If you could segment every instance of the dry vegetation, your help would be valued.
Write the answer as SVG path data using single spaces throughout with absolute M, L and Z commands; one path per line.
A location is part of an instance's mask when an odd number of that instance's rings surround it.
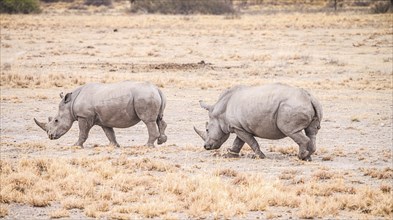
M 162 161 L 155 159 L 141 159 L 129 158 L 123 155 L 116 158 L 95 157 L 72 159 L 53 159 L 49 158 L 33 159 L 22 159 L 17 165 L 8 160 L 2 160 L 0 165 L 1 175 L 1 184 L 0 199 L 3 216 L 7 213 L 7 205 L 14 203 L 26 204 L 37 207 L 42 207 L 57 203 L 61 203 L 61 208 L 50 213 L 51 218 L 68 217 L 68 210 L 81 209 L 87 217 L 116 218 L 125 214 L 129 217 L 136 218 L 150 218 L 183 212 L 190 217 L 202 217 L 229 218 L 235 216 L 245 216 L 250 212 L 272 210 L 276 207 L 286 207 L 297 216 L 301 218 L 336 216 L 342 211 L 353 212 L 353 216 L 369 215 L 383 217 L 392 217 L 393 202 L 391 189 L 387 185 L 376 188 L 347 182 L 343 176 L 324 170 L 316 171 L 311 178 L 305 177 L 303 182 L 284 182 L 267 180 L 260 174 L 240 173 L 232 169 L 223 169 L 205 173 L 191 173 L 174 166 L 167 161 Z M 299 173 L 295 170 L 283 172 L 286 177 L 280 178 L 286 180 L 292 179 Z
M 47 6 L 42 15 L 1 15 L 1 76 L 0 216 L 6 219 L 39 217 L 48 218 L 82 219 L 86 218 L 123 219 L 157 218 L 161 219 L 216 218 L 270 219 L 283 218 L 391 219 L 393 215 L 392 118 L 392 45 L 391 15 L 344 13 L 288 13 L 243 15 L 237 17 L 195 15 L 191 16 L 131 15 L 115 8 L 91 7 L 70 12 L 68 3 L 62 2 Z M 306 88 L 318 97 L 324 108 L 324 118 L 320 132 L 317 137 L 317 150 L 311 163 L 297 160 L 298 147 L 289 139 L 271 141 L 258 139 L 266 159 L 252 159 L 253 153 L 249 146 L 244 146 L 238 159 L 223 157 L 234 136 L 220 150 L 208 152 L 202 149 L 202 142 L 192 129 L 193 125 L 202 127 L 207 118 L 206 112 L 198 107 L 198 99 L 214 103 L 222 90 L 236 84 L 257 85 L 272 82 L 282 82 Z M 147 130 L 141 123 L 130 129 L 115 129 L 121 148 L 105 145 L 107 141 L 101 129 L 93 128 L 84 149 L 72 146 L 79 132 L 76 125 L 59 140 L 49 141 L 44 133 L 33 122 L 32 117 L 43 119 L 55 114 L 59 100 L 58 94 L 89 82 L 116 82 L 122 80 L 149 81 L 161 87 L 168 100 L 164 118 L 167 122 L 168 143 L 154 149 L 141 146 L 147 139 Z M 315 7 L 326 7 L 319 1 L 312 1 Z M 259 5 L 252 5 L 250 10 L 258 9 Z M 282 10 L 292 9 L 292 4 Z

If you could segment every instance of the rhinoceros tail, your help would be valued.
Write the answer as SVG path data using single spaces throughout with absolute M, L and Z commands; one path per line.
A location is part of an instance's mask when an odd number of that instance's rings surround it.
M 166 98 L 160 89 L 157 88 L 159 94 L 161 99 L 161 104 L 159 112 L 157 119 L 158 120 L 162 120 L 163 116 L 163 113 L 166 106 Z
M 310 98 L 311 98 L 311 102 L 315 112 L 315 115 L 313 120 L 317 121 L 317 128 L 319 129 L 321 128 L 320 124 L 322 120 L 323 114 L 322 105 L 320 103 L 313 95 L 309 94 Z
M 161 104 L 158 116 L 156 121 L 159 131 L 160 135 L 157 142 L 159 144 L 165 143 L 167 139 L 167 137 L 165 134 L 165 130 L 167 126 L 166 122 L 163 119 L 163 114 L 166 104 L 166 98 L 160 89 L 157 88 L 158 91 L 161 99 Z

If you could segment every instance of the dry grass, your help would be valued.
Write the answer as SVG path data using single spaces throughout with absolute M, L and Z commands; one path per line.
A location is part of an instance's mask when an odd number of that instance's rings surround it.
M 8 215 L 8 206 L 4 204 L 0 203 L 0 218 L 3 218 Z
M 69 217 L 69 215 L 70 215 L 68 210 L 62 209 L 58 209 L 56 210 L 51 212 L 50 214 L 50 218 L 54 218 L 54 219 L 58 218 L 62 218 Z
M 143 73 L 116 73 L 106 74 L 97 80 L 96 76 L 87 74 L 82 76 L 75 74 L 67 74 L 58 73 L 46 75 L 12 73 L 6 72 L 1 74 L 1 81 L 0 86 L 7 88 L 54 88 L 59 87 L 68 88 L 74 88 L 87 82 L 92 82 L 111 83 L 128 80 L 137 81 L 149 81 L 159 87 L 195 88 L 206 89 L 211 88 L 226 89 L 238 84 L 249 85 L 264 85 L 273 81 L 268 78 L 262 78 L 259 76 L 264 74 L 265 70 L 255 69 L 248 70 L 243 73 L 239 80 L 235 81 L 224 78 L 219 81 L 210 74 L 206 74 L 201 77 L 198 73 L 194 71 L 189 73 L 188 75 L 178 74 L 178 71 L 184 71 L 183 65 L 174 63 L 173 65 L 179 67 L 174 69 L 169 69 L 171 72 L 162 73 L 162 70 L 158 69 L 153 65 L 145 65 L 140 68 Z M 307 82 L 296 82 L 296 86 L 309 88 L 322 89 L 332 89 L 349 88 L 361 90 L 389 90 L 393 88 L 387 75 L 383 74 L 370 73 L 370 74 L 360 79 L 349 81 L 345 79 L 338 82 L 336 81 L 325 80 L 311 83 Z M 351 122 L 359 122 L 360 120 L 355 116 L 351 118 Z M 289 84 L 293 84 L 292 81 L 286 79 L 280 81 Z M 21 103 L 17 98 L 10 100 L 15 103 Z M 146 72 L 155 72 L 161 74 L 146 74 Z M 215 67 L 216 69 L 229 68 L 230 67 Z M 190 77 L 198 79 L 190 82 Z M 210 70 L 209 72 L 217 74 L 217 72 Z M 195 67 L 195 71 L 200 67 Z M 378 81 L 373 80 L 378 78 Z
M 58 15 L 57 19 L 42 19 L 38 17 L 21 16 L 15 19 L 11 16 L 1 15 L 3 28 L 18 37 L 20 27 L 29 27 L 36 25 L 40 34 L 33 39 L 5 39 L 5 43 L 12 45 L 27 41 L 32 50 L 39 44 L 45 47 L 31 54 L 25 54 L 18 58 L 25 64 L 21 67 L 11 62 L 7 64 L 8 68 L 2 69 L 0 86 L 7 88 L 54 88 L 58 87 L 73 88 L 88 82 L 103 82 L 107 83 L 125 80 L 142 81 L 149 81 L 161 87 L 194 88 L 208 89 L 213 88 L 223 89 L 237 84 L 256 85 L 280 81 L 306 88 L 331 89 L 383 90 L 388 91 L 392 89 L 390 73 L 377 70 L 361 71 L 353 70 L 353 65 L 368 66 L 357 60 L 349 60 L 341 56 L 333 57 L 328 53 L 317 54 L 308 44 L 309 39 L 298 32 L 318 29 L 333 30 L 313 40 L 322 41 L 330 40 L 329 36 L 335 36 L 336 41 L 343 40 L 345 45 L 354 43 L 351 34 L 339 32 L 336 24 L 340 24 L 340 29 L 353 29 L 353 23 L 359 24 L 357 29 L 374 27 L 372 32 L 359 33 L 356 37 L 363 44 L 353 53 L 371 53 L 370 46 L 374 45 L 382 50 L 378 54 L 388 51 L 391 45 L 390 39 L 391 31 L 387 28 L 393 19 L 388 15 L 349 15 L 339 14 L 335 15 L 309 14 L 290 14 L 249 16 L 230 20 L 215 16 L 193 16 L 186 19 L 182 16 L 140 15 L 130 20 L 128 16 L 93 15 L 89 16 L 70 16 Z M 96 45 L 82 41 L 77 45 L 67 45 L 68 39 L 59 37 L 59 42 L 53 43 L 52 32 L 48 33 L 48 29 L 56 33 L 64 33 L 73 28 L 81 30 L 89 37 L 100 28 L 112 28 L 115 23 L 124 30 L 135 30 L 135 34 L 124 32 L 123 38 L 113 35 L 108 40 L 130 46 L 122 46 L 100 42 Z M 196 38 L 195 44 L 178 45 L 171 35 L 166 34 L 168 27 L 172 28 L 175 34 Z M 281 54 L 281 48 L 291 47 L 291 44 L 284 44 L 279 39 L 293 40 L 300 46 Z M 380 60 L 384 66 L 388 66 L 390 57 L 385 55 Z M 32 59 L 46 59 L 39 65 L 31 62 Z M 239 49 L 233 50 L 225 47 L 232 42 Z M 153 27 L 154 31 L 146 36 L 143 30 Z M 207 42 L 199 36 L 206 36 L 215 42 Z M 219 53 L 211 53 L 206 48 L 223 51 Z M 284 38 L 289 34 L 299 38 Z M 293 76 L 300 76 L 299 80 L 293 81 Z M 137 39 L 130 44 L 126 44 L 130 39 Z M 318 80 L 310 76 L 316 75 L 321 76 Z M 304 53 L 296 50 L 307 48 Z M 321 43 L 321 47 L 329 46 L 325 43 Z M 369 58 L 360 56 L 361 61 Z M 280 53 L 271 48 L 279 48 Z M 238 42 L 251 42 L 245 45 Z M 85 22 L 75 22 L 81 19 Z M 228 37 L 231 41 L 227 42 Z
M 236 216 L 240 216 L 250 211 L 263 211 L 271 207 L 285 207 L 298 210 L 296 215 L 301 218 L 336 216 L 342 211 L 352 212 L 361 215 L 366 213 L 374 216 L 387 217 L 392 216 L 392 208 L 391 189 L 386 185 L 381 185 L 380 189 L 345 183 L 343 176 L 323 168 L 313 173 L 311 179 L 305 179 L 288 183 L 277 181 L 267 181 L 259 174 L 241 174 L 232 169 L 219 169 L 211 173 L 189 173 L 158 159 L 132 159 L 122 156 L 118 158 L 103 157 L 99 158 L 86 158 L 53 160 L 49 159 L 24 159 L 17 164 L 12 164 L 7 161 L 1 161 L 1 184 L 0 201 L 2 205 L 15 203 L 28 204 L 32 206 L 47 206 L 54 202 L 60 202 L 62 208 L 50 214 L 54 218 L 67 217 L 69 209 L 82 209 L 87 217 L 124 219 L 132 214 L 137 218 L 171 217 L 171 213 L 184 213 L 191 218 L 198 217 L 230 218 Z M 287 180 L 297 178 L 298 170 L 286 170 L 280 175 L 280 179 Z M 112 174 L 104 172 L 104 168 Z
M 61 202 L 62 207 L 67 210 L 72 209 L 83 209 L 85 207 L 85 203 L 83 198 L 76 196 L 66 196 Z
M 295 179 L 296 175 L 298 172 L 297 170 L 289 169 L 290 170 L 285 170 L 281 173 L 279 177 L 280 179 L 285 180 Z
M 393 169 L 389 167 L 385 167 L 387 168 L 360 168 L 360 169 L 364 174 L 365 175 L 369 176 L 373 178 L 380 179 L 393 179 Z
M 79 85 L 85 84 L 87 77 L 81 77 L 78 75 L 67 75 L 60 73 L 56 73 L 47 75 L 33 74 L 24 74 L 8 72 L 1 72 L 1 81 L 0 86 L 12 88 L 42 88 L 65 87 L 75 87 Z
M 269 146 L 269 151 L 272 152 L 278 152 L 284 155 L 294 156 L 298 154 L 298 147 L 294 146 L 287 147 L 273 146 Z

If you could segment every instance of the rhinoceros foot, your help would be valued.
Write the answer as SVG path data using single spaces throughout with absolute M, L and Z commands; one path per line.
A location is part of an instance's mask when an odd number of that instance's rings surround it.
M 223 154 L 223 157 L 226 158 L 237 158 L 241 157 L 238 155 L 240 154 L 232 151 L 230 151 L 232 150 L 228 148 L 227 151 L 227 153 Z
M 312 159 L 310 155 L 309 155 L 302 160 L 306 161 L 312 161 Z
M 167 136 L 165 135 L 160 135 L 157 141 L 157 144 L 160 145 L 166 142 L 167 140 Z
M 267 157 L 262 153 L 260 154 L 249 154 L 248 153 L 247 158 L 256 159 L 264 159 Z

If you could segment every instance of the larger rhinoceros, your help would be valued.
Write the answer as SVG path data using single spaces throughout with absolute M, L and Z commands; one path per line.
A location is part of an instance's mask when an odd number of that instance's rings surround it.
M 220 148 L 223 143 L 228 139 L 230 133 L 235 133 L 237 136 L 232 146 L 228 151 L 229 155 L 237 156 L 246 142 L 260 159 L 266 157 L 261 151 L 258 143 L 254 137 L 257 137 L 274 140 L 289 137 L 295 141 L 299 146 L 299 152 L 298 157 L 303 160 L 311 160 L 311 155 L 316 151 L 316 135 L 318 132 L 322 118 L 322 108 L 319 102 L 309 93 L 306 90 L 279 83 L 255 87 L 237 86 L 232 88 L 224 92 L 215 105 L 208 105 L 200 101 L 201 107 L 209 111 L 209 121 L 206 126 L 206 133 L 193 127 L 200 137 L 205 141 L 204 148 L 208 150 Z
M 49 117 L 49 123 L 43 123 L 39 122 L 34 118 L 35 123 L 47 133 L 50 139 L 58 139 L 70 129 L 74 121 L 78 121 L 79 127 L 79 138 L 75 145 L 82 147 L 88 136 L 90 129 L 95 125 L 101 126 L 110 142 L 111 145 L 120 146 L 117 142 L 113 128 L 125 128 L 130 127 L 142 121 L 146 124 L 149 133 L 148 146 L 153 146 L 156 139 L 159 145 L 166 142 L 167 138 L 165 134 L 166 124 L 163 118 L 163 114 L 166 103 L 165 95 L 155 86 L 146 82 L 135 82 L 125 81 L 111 84 L 91 83 L 84 85 L 65 95 L 60 94 L 61 100 L 57 116 L 53 118 Z

